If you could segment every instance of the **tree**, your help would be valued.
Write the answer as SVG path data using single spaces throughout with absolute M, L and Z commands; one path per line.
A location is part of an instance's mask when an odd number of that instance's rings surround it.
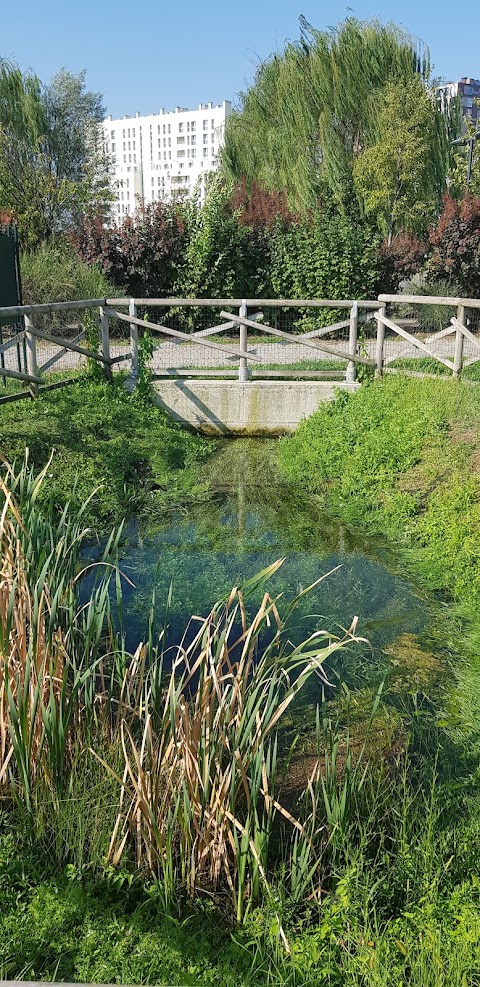
M 290 298 L 374 298 L 380 289 L 379 235 L 374 235 L 366 222 L 346 214 L 340 215 L 331 205 L 321 204 L 319 208 L 306 217 L 289 224 L 279 221 L 273 231 L 271 248 L 273 297 Z M 315 325 L 326 325 L 332 321 L 330 310 L 321 309 L 315 312 Z
M 100 95 L 88 92 L 85 87 L 85 72 L 75 76 L 63 70 L 55 76 L 49 86 L 44 87 L 35 75 L 24 73 L 4 60 L 0 64 L 0 204 L 15 211 L 24 245 L 34 246 L 69 227 L 78 213 L 85 210 L 106 211 L 111 197 L 108 182 L 108 163 L 103 154 L 99 133 L 99 123 L 105 114 Z
M 473 142 L 471 175 L 469 184 L 467 184 L 469 149 L 469 139 L 480 130 L 480 124 L 478 120 L 475 124 L 470 117 L 465 122 L 464 144 L 457 146 L 452 165 L 449 184 L 449 191 L 457 198 L 462 198 L 467 192 L 473 196 L 480 196 L 480 137 Z M 476 102 L 480 105 L 480 101 Z
M 352 194 L 354 161 L 365 149 L 374 143 L 378 133 L 378 117 L 383 108 L 383 94 L 388 82 L 408 86 L 412 79 L 427 81 L 430 75 L 429 53 L 425 47 L 394 25 L 383 25 L 376 21 L 362 23 L 350 17 L 336 29 L 318 32 L 301 19 L 302 34 L 299 43 L 288 45 L 282 56 L 276 55 L 260 66 L 253 87 L 241 96 L 241 108 L 227 119 L 222 160 L 226 174 L 238 181 L 244 177 L 250 182 L 255 180 L 268 189 L 286 190 L 291 207 L 304 212 L 315 207 L 319 198 L 329 196 L 344 209 Z M 445 170 L 444 147 L 435 145 L 438 173 Z
M 201 209 L 190 207 L 189 218 L 190 236 L 180 280 L 179 291 L 186 297 L 265 297 L 265 292 L 269 293 L 270 277 L 270 255 L 268 239 L 263 228 L 241 224 L 242 207 L 233 207 L 233 187 L 219 175 L 214 175 L 210 181 L 205 204 Z
M 435 103 L 420 77 L 416 76 L 406 84 L 388 82 L 382 94 L 382 105 L 377 118 L 375 141 L 354 160 L 353 173 L 355 186 L 366 213 L 375 217 L 389 246 L 394 235 L 400 230 L 423 233 L 434 218 L 444 191 L 449 152 L 444 128 Z

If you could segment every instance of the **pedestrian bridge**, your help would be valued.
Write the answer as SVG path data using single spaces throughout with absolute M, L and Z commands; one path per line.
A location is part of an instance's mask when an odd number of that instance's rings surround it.
M 354 392 L 367 377 L 384 373 L 469 375 L 469 366 L 480 361 L 480 299 L 409 295 L 381 295 L 372 300 L 292 299 L 96 299 L 0 308 L 0 380 L 9 385 L 0 390 L 0 402 L 32 397 L 49 387 L 67 386 L 87 359 L 98 363 L 110 378 L 114 369 L 127 370 L 127 388 L 152 387 L 155 399 L 174 419 L 208 434 L 277 434 L 292 431 L 324 401 L 333 399 L 336 391 Z

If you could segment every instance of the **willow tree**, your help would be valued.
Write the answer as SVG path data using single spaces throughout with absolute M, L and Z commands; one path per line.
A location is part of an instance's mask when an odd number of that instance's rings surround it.
M 360 22 L 350 17 L 337 28 L 324 31 L 315 30 L 302 19 L 300 42 L 287 45 L 283 55 L 275 55 L 258 69 L 254 85 L 242 95 L 240 108 L 227 121 L 223 154 L 223 165 L 227 174 L 235 179 L 256 180 L 269 189 L 286 189 L 290 205 L 297 210 L 305 210 L 314 205 L 323 194 L 329 194 L 339 205 L 345 205 L 354 194 L 353 171 L 355 159 L 377 139 L 384 92 L 388 83 L 407 86 L 412 79 L 419 79 L 426 88 L 431 77 L 428 48 L 393 24 L 383 25 L 377 21 Z M 437 145 L 438 160 L 436 167 L 445 175 L 445 139 Z

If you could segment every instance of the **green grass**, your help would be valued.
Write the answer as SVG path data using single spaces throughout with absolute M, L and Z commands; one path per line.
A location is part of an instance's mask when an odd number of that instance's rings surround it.
M 94 379 L 86 372 L 78 383 L 40 395 L 35 401 L 26 400 L 0 406 L 0 453 L 10 462 L 22 460 L 28 446 L 31 463 L 42 468 L 55 449 L 45 485 L 45 496 L 52 496 L 60 507 L 73 495 L 73 504 L 80 505 L 95 491 L 87 513 L 89 523 L 101 528 L 141 510 L 153 501 L 161 507 L 203 496 L 205 487 L 201 474 L 201 465 L 210 454 L 212 444 L 185 431 L 161 410 L 141 402 L 127 393 L 123 385 L 124 375 L 118 373 L 111 384 Z M 11 383 L 7 393 L 20 389 Z
M 480 420 L 480 389 L 454 381 L 391 377 L 365 386 L 353 395 L 340 395 L 332 404 L 324 406 L 300 427 L 292 438 L 281 441 L 278 460 L 287 476 L 321 498 L 325 505 L 350 523 L 387 536 L 415 551 L 416 565 L 432 588 L 455 596 L 466 595 L 476 600 L 480 589 L 480 580 L 477 563 L 480 550 L 480 472 L 477 462 Z

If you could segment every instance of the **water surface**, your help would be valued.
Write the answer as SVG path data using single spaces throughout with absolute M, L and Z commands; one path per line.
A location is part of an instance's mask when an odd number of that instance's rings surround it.
M 172 583 L 172 596 L 168 619 L 168 644 L 177 644 L 191 615 L 206 615 L 216 600 L 281 557 L 286 561 L 266 586 L 273 596 L 280 596 L 279 609 L 310 584 L 327 573 L 332 573 L 302 600 L 289 624 L 289 635 L 295 642 L 322 628 L 339 635 L 358 616 L 357 632 L 369 640 L 335 656 L 330 671 L 340 675 L 352 686 L 362 686 L 382 679 L 408 658 L 409 641 L 415 653 L 415 661 L 431 647 L 429 628 L 434 622 L 433 604 L 417 585 L 400 571 L 398 560 L 385 545 L 352 532 L 320 510 L 317 502 L 303 491 L 284 482 L 272 464 L 272 441 L 251 440 L 221 440 L 208 466 L 211 494 L 205 502 L 186 509 L 174 509 L 170 515 L 151 513 L 148 522 L 128 526 L 120 565 L 136 587 L 125 586 L 125 609 L 129 647 L 145 638 L 152 591 L 156 587 L 156 633 L 160 632 L 164 620 L 165 602 Z M 260 593 L 250 601 L 250 609 L 260 602 Z

